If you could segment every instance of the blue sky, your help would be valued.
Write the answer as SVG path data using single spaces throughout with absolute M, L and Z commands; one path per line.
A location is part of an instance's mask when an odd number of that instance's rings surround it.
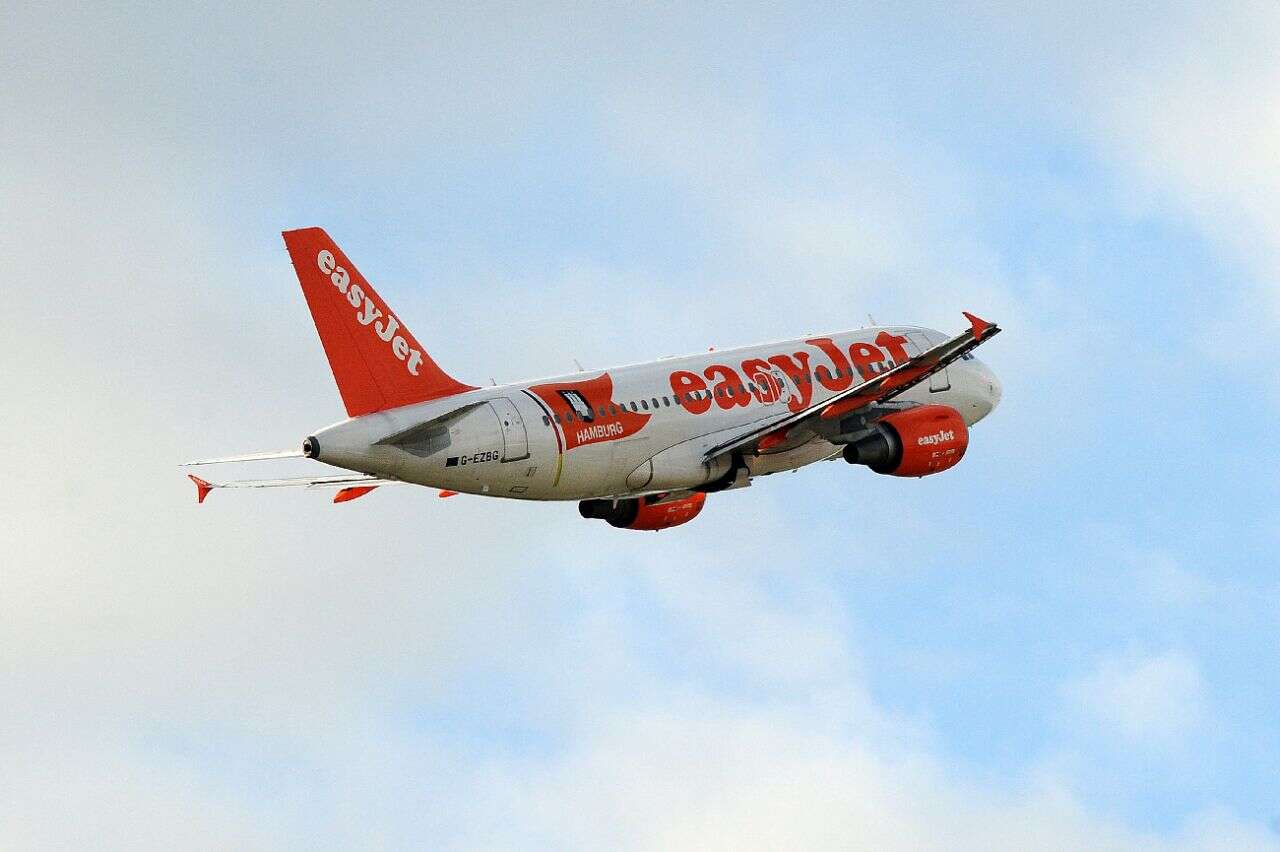
M 0 491 L 0 707 L 0 837 L 6 847 L 498 848 L 1267 849 L 1279 847 L 1280 583 L 1276 578 L 1280 496 L 1270 464 L 1280 306 L 1280 67 L 1276 5 L 1238 2 L 1219 8 L 906 4 L 889 11 L 843 4 L 620 10 L 566 6 L 433 6 L 4 10 L 9 49 L 0 60 L 0 247 L 10 262 L 4 316 L 7 486 Z M 957 330 L 969 308 L 1007 329 L 983 354 L 1006 385 L 1002 407 L 976 430 L 966 463 L 935 479 L 900 481 L 824 464 L 712 498 L 696 523 L 654 536 L 583 522 L 571 504 L 523 505 L 393 489 L 338 508 L 318 494 L 217 495 L 198 510 L 176 462 L 194 456 L 286 447 L 343 414 L 278 231 L 324 225 L 445 368 L 467 381 L 512 380 L 699 350 L 859 326 L 867 317 Z

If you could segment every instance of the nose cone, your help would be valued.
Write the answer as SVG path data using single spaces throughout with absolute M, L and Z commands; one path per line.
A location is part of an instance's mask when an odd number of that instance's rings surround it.
M 993 372 L 987 369 L 988 392 L 990 408 L 989 413 L 997 408 L 1002 398 L 1002 385 L 999 379 Z
M 985 365 L 975 360 L 970 363 L 973 371 L 968 395 L 973 411 L 973 423 L 981 420 L 990 414 L 1000 403 L 1002 396 L 1002 384 L 996 375 Z

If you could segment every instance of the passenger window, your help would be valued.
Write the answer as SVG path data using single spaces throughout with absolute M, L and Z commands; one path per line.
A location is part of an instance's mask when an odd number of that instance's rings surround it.
M 609 408 L 610 408 L 610 415 L 615 417 L 618 415 L 618 411 L 615 405 L 611 404 Z
M 669 398 L 665 395 L 661 398 L 665 407 L 670 407 L 671 403 Z
M 656 410 L 659 406 L 658 402 L 656 398 L 652 398 L 651 400 L 653 408 Z
M 554 417 L 556 423 L 558 424 L 562 423 L 562 419 L 560 414 L 556 413 Z
M 631 401 L 630 404 L 630 409 L 634 412 L 638 411 L 638 407 L 635 401 Z
M 543 415 L 542 420 L 544 424 L 544 426 L 549 426 L 551 422 L 549 417 L 545 415 Z
M 567 412 L 565 416 L 565 421 L 568 423 L 573 423 L 575 419 L 573 412 Z
M 646 401 L 645 400 L 641 400 L 641 405 L 643 409 L 647 411 L 648 409 L 648 405 Z
M 598 410 L 598 416 L 602 418 L 606 416 L 606 410 L 602 405 Z

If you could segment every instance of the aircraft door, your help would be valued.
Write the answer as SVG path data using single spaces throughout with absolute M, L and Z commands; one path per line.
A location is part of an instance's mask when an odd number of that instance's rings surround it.
M 910 354 L 914 356 L 926 351 L 934 345 L 930 340 L 929 336 L 921 332 L 908 332 L 907 337 L 912 350 Z M 950 389 L 948 370 L 944 368 L 930 376 L 930 392 L 936 392 L 946 391 Z
M 528 438 L 524 422 L 514 403 L 507 397 L 490 400 L 490 405 L 497 415 L 501 425 L 504 442 L 504 450 L 501 462 L 518 461 L 529 457 Z

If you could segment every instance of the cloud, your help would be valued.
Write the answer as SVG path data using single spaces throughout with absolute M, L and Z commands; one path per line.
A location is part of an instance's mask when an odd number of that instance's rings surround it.
M 0 690 L 5 697 L 0 837 L 7 845 L 232 846 L 623 846 L 661 848 L 707 845 L 908 848 L 1265 848 L 1262 832 L 1226 807 L 1190 808 L 1157 836 L 1097 807 L 1066 772 L 989 777 L 949 751 L 937 729 L 879 697 L 865 658 L 877 650 L 848 600 L 943 561 L 949 570 L 982 534 L 945 482 L 925 497 L 828 466 L 718 498 L 696 527 L 642 539 L 583 524 L 570 507 L 437 500 L 426 492 L 377 493 L 338 512 L 319 495 L 217 495 L 199 510 L 174 463 L 193 454 L 287 447 L 340 410 L 275 229 L 330 216 L 377 256 L 360 265 L 374 281 L 409 277 L 401 250 L 487 273 L 446 294 L 415 285 L 415 328 L 454 370 L 552 372 L 574 354 L 590 362 L 789 334 L 818 314 L 876 311 L 950 327 L 962 293 L 1022 333 L 1004 336 L 1010 400 L 1085 399 L 1094 365 L 1071 358 L 1086 313 L 1055 273 L 1027 285 L 972 223 L 988 183 L 963 155 L 861 102 L 823 132 L 790 133 L 765 56 L 776 22 L 562 11 L 558 14 L 286 10 L 193 11 L 166 16 L 83 8 L 56 15 L 18 12 L 4 63 L 0 250 L 12 269 L 0 324 L 6 482 L 1 494 Z M 479 172 L 509 182 L 502 157 L 541 157 L 548 208 L 573 210 L 556 179 L 581 169 L 609 196 L 629 197 L 621 177 L 634 169 L 639 209 L 617 214 L 637 240 L 623 259 L 579 243 L 573 215 L 541 251 L 503 253 L 504 229 L 455 245 L 437 207 L 447 197 L 462 232 L 508 209 L 485 197 Z M 1195 659 L 1172 652 L 1154 657 L 1108 657 L 1064 693 L 1084 719 L 1141 748 L 1169 747 L 1203 725 L 1211 699 Z M 1048 476 L 1043 459 L 1102 414 L 1026 402 L 1008 450 L 1022 485 Z M 1148 179 L 1186 185 L 1193 200 L 1248 183 L 1249 168 L 1192 184 L 1178 146 L 1157 161 Z M 666 249 L 671 221 L 701 223 L 675 274 Z M 1153 111 L 1118 129 L 1127 138 L 1161 130 Z M 583 144 L 595 162 L 566 162 L 547 152 Z M 986 547 L 971 576 L 1002 567 Z M 1171 597 L 1201 593 L 1171 572 Z
M 1139 220 L 1166 218 L 1179 222 L 1220 249 L 1246 274 L 1243 287 L 1233 279 L 1204 281 L 1189 297 L 1198 302 L 1202 326 L 1186 330 L 1204 355 L 1233 366 L 1275 356 L 1274 333 L 1247 335 L 1229 348 L 1219 345 L 1239 327 L 1280 327 L 1280 171 L 1275 168 L 1275 152 L 1280 145 L 1280 61 L 1273 46 L 1280 35 L 1280 9 L 1273 3 L 1248 1 L 1234 4 L 1230 15 L 1194 3 L 1176 3 L 1162 10 L 1157 21 L 1146 8 L 1101 5 L 1030 16 L 1013 25 L 1043 51 L 1068 95 L 1046 110 L 1082 136 L 1102 160 L 1111 164 L 1122 204 Z M 1150 284 L 1159 293 L 1165 283 L 1153 280 Z
M 1064 696 L 1072 708 L 1081 718 L 1097 724 L 1107 733 L 1138 747 L 1176 750 L 1183 746 L 1204 722 L 1208 708 L 1208 698 L 1200 668 L 1194 660 L 1175 650 L 1152 656 L 1131 658 L 1108 657 L 1101 661 L 1095 671 L 1076 680 L 1065 688 Z

